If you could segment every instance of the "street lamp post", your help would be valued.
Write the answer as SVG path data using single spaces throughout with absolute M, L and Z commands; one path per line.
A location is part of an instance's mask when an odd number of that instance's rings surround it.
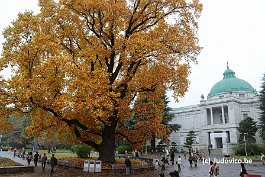
M 0 135 L 0 148 L 2 152 L 2 135 Z
M 246 143 L 246 139 L 245 135 L 248 133 L 244 133 L 244 138 L 245 146 L 245 154 L 247 158 L 247 150 Z
M 146 144 L 145 149 L 145 155 L 147 155 L 147 141 L 144 143 L 146 143 L 145 146 Z
M 2 152 L 2 135 L 0 135 L 0 152 Z M 0 157 L 1 157 L 1 156 L 0 155 Z

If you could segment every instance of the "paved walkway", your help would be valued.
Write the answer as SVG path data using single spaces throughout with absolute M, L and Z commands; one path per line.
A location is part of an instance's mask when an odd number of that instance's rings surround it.
M 39 165 L 35 168 L 35 173 L 30 173 L 11 175 L 6 175 L 6 177 L 14 176 L 17 177 L 42 177 L 51 176 L 58 177 L 56 176 L 75 177 L 81 177 L 86 176 L 97 177 L 101 177 L 105 176 L 110 177 L 120 177 L 129 176 L 124 174 L 100 173 L 96 174 L 84 172 L 80 169 L 71 169 L 57 168 L 54 174 L 50 174 L 50 167 L 48 164 L 45 170 L 41 170 L 41 164 L 37 164 Z M 190 167 L 187 159 L 184 159 L 184 155 L 180 154 L 176 154 L 176 156 L 181 155 L 182 161 L 182 170 L 179 177 L 208 177 L 209 164 L 207 162 L 207 158 L 204 164 L 203 162 L 199 162 L 197 167 Z M 220 173 L 219 177 L 235 177 L 239 176 L 240 170 L 240 164 L 235 162 L 236 159 L 229 159 L 232 161 L 226 163 L 221 161 L 224 158 L 216 156 L 211 158 L 211 160 L 217 160 L 218 164 L 220 168 Z M 260 163 L 262 162 L 253 162 L 245 165 L 248 173 L 252 174 L 256 174 L 265 177 L 265 166 Z M 159 177 L 159 174 L 162 173 L 160 167 L 159 170 L 128 175 L 131 177 Z M 0 156 L 9 158 L 15 161 L 24 165 L 27 165 L 27 161 L 17 157 L 13 158 L 13 153 L 8 154 L 7 152 L 0 152 Z M 169 172 L 177 169 L 177 165 L 171 165 L 167 166 L 165 171 L 163 171 L 166 177 L 169 177 Z

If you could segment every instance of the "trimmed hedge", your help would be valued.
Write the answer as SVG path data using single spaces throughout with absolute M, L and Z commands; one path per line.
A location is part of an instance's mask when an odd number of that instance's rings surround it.
M 89 153 L 91 152 L 92 148 L 89 146 L 85 144 L 81 145 L 74 145 L 72 148 L 73 152 L 74 152 L 76 153 L 78 157 L 85 158 L 87 158 Z
M 131 149 L 129 146 L 125 145 L 121 146 L 120 146 L 115 150 L 118 151 L 118 154 L 125 154 L 126 149 L 128 153 Z

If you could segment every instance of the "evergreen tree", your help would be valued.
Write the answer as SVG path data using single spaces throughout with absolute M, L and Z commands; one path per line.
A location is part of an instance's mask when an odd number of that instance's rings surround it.
M 185 145 L 191 146 L 195 141 L 196 136 L 195 131 L 192 130 L 188 132 L 190 133 L 187 134 Z
M 263 141 L 264 143 L 265 141 L 265 73 L 262 79 L 262 87 L 261 85 L 262 90 L 260 92 L 260 104 L 261 102 L 260 107 L 261 112 L 260 123 L 259 127 L 260 129 L 260 134 L 261 138 Z
M 166 92 L 165 92 L 162 98 L 163 102 L 164 102 L 163 117 L 162 124 L 163 124 L 168 127 L 168 130 L 171 134 L 174 130 L 174 132 L 178 131 L 181 127 L 181 125 L 177 124 L 169 124 L 172 120 L 174 118 L 174 114 L 170 111 L 172 111 L 172 109 L 173 108 L 169 107 L 169 101 L 170 103 L 168 96 L 167 98 Z M 151 141 L 151 149 L 154 150 L 155 150 L 155 147 L 156 137 L 157 136 L 153 135 L 153 139 Z
M 148 100 L 147 97 L 144 96 L 144 97 L 139 96 L 136 101 L 134 107 L 134 109 L 138 110 L 137 109 L 136 107 L 146 107 L 149 103 L 150 105 L 150 101 L 155 103 L 157 104 L 161 104 L 163 105 L 162 116 L 163 118 L 161 124 L 165 126 L 164 127 L 168 133 L 168 136 L 171 132 L 175 131 L 175 132 L 179 130 L 181 127 L 181 125 L 177 124 L 170 124 L 170 123 L 174 117 L 174 114 L 170 111 L 172 111 L 172 108 L 168 105 L 170 101 L 166 94 L 166 92 L 165 91 L 163 95 L 161 98 L 162 101 L 156 100 Z M 148 117 L 148 115 L 142 112 L 138 113 L 134 112 L 134 114 L 130 117 L 127 119 L 126 126 L 131 129 L 135 129 L 137 123 L 137 119 L 147 119 Z M 155 130 L 152 134 L 151 143 L 151 148 L 154 152 L 157 144 L 155 144 L 157 136 Z M 150 108 L 149 109 L 146 113 L 151 111 L 154 109 Z
M 170 101 L 169 102 L 169 98 L 166 96 L 166 92 L 162 98 L 164 101 L 164 111 L 162 124 L 167 125 L 169 129 L 170 133 L 174 131 L 174 132 L 178 131 L 181 127 L 181 125 L 177 124 L 169 124 L 172 120 L 174 118 L 174 114 L 170 111 L 172 111 L 172 108 L 168 105 Z
M 245 138 L 248 143 L 254 143 L 256 142 L 255 135 L 258 129 L 257 126 L 257 122 L 256 122 L 252 119 L 254 118 L 248 117 L 246 118 L 239 123 L 239 125 L 238 130 L 240 134 L 239 139 L 239 143 L 244 143 L 244 136 L 245 134 Z

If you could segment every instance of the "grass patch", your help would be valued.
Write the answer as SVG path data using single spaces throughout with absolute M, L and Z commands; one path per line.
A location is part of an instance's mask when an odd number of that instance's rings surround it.
M 0 158 L 0 167 L 4 167 L 15 166 L 24 166 L 7 158 Z
M 48 153 L 47 150 L 39 150 L 38 153 L 41 154 L 42 157 L 45 152 L 46 154 L 46 155 L 49 159 L 52 155 L 53 154 L 54 154 L 57 159 L 66 158 L 73 158 L 78 156 L 76 154 L 69 151 L 70 152 L 62 151 L 64 152 L 60 151 L 57 151 L 54 153 Z M 33 154 L 35 154 L 34 151 Z
M 63 154 L 59 153 L 54 153 L 54 155 L 57 159 L 68 158 L 76 158 L 77 156 L 76 154 L 68 153 L 70 154 L 66 153 L 68 154 L 61 153 Z M 48 154 L 46 154 L 49 159 L 52 155 L 52 153 Z
M 248 157 L 242 156 L 231 156 L 231 158 L 244 160 L 246 158 L 247 159 L 251 159 L 253 161 L 260 161 L 260 157 L 262 156 L 258 155 L 254 155 L 252 156 L 246 156 Z

